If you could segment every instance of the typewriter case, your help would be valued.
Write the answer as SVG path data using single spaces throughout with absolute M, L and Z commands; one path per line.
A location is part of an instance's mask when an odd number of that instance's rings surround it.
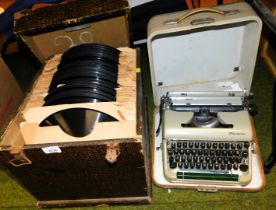
M 205 8 L 188 11 L 165 14 L 156 16 L 151 19 L 148 25 L 148 50 L 154 102 L 156 108 L 153 115 L 152 144 L 152 175 L 154 183 L 158 186 L 166 188 L 189 188 L 206 191 L 216 191 L 221 189 L 228 190 L 233 190 L 256 191 L 262 189 L 265 185 L 265 181 L 259 149 L 253 123 L 251 123 L 253 140 L 252 141 L 255 147 L 255 151 L 252 156 L 252 178 L 250 183 L 246 186 L 238 185 L 229 185 L 206 183 L 202 184 L 198 183 L 179 183 L 169 182 L 164 175 L 162 151 L 162 125 L 165 120 L 163 118 L 159 127 L 161 98 L 168 94 L 173 104 L 184 107 L 191 104 L 202 104 L 206 102 L 213 105 L 226 103 L 230 106 L 237 103 L 244 104 L 244 99 L 250 95 L 250 89 L 252 81 L 262 24 L 261 21 L 251 7 L 246 3 L 238 3 L 222 5 L 215 8 Z M 155 133 L 160 128 L 159 135 Z M 181 100 L 184 95 L 185 100 Z

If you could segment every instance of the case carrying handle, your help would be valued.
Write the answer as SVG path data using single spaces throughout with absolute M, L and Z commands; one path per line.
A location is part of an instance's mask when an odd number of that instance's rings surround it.
M 192 10 L 191 10 L 180 17 L 178 19 L 166 21 L 164 23 L 167 25 L 176 24 L 180 23 L 180 22 L 188 17 L 197 13 L 206 12 L 211 12 L 223 15 L 225 15 L 225 12 L 219 9 L 215 8 L 197 8 Z

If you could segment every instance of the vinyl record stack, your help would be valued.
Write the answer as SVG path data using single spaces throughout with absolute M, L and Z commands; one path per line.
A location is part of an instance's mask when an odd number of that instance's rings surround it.
M 47 96 L 44 99 L 44 106 L 78 103 L 91 103 L 116 101 L 116 90 L 119 86 L 117 82 L 118 78 L 118 68 L 120 51 L 112 47 L 105 45 L 88 43 L 90 44 L 82 44 L 71 48 L 62 55 L 61 60 L 53 77 L 51 82 Z M 60 111 L 53 114 L 40 123 L 40 126 L 47 126 L 58 125 L 68 134 L 77 137 L 82 137 L 89 134 L 92 130 L 96 122 L 116 121 L 117 119 L 102 112 L 84 108 L 73 108 Z
M 45 105 L 53 105 L 69 103 L 92 102 L 99 102 L 116 101 L 116 93 L 118 73 L 119 51 L 116 49 L 106 45 L 94 44 L 83 44 L 71 48 L 63 54 L 60 64 L 58 66 L 58 70 L 54 75 L 49 88 L 48 94 L 45 98 Z

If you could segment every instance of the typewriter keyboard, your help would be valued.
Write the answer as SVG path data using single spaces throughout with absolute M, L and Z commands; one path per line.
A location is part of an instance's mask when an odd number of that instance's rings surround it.
M 197 179 L 218 180 L 237 181 L 240 172 L 247 172 L 249 169 L 249 152 L 250 142 L 243 142 L 199 141 L 172 140 L 167 142 L 167 164 L 170 169 L 177 169 L 177 179 Z M 205 173 L 208 171 L 214 173 Z

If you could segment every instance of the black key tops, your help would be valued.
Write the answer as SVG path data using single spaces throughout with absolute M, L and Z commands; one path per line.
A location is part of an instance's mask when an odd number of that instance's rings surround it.
M 168 143 L 167 148 L 169 168 L 173 169 L 178 168 L 179 171 L 183 170 L 186 171 L 192 170 L 193 171 L 197 170 L 200 171 L 227 171 L 233 170 L 235 171 L 239 170 L 245 173 L 248 169 L 248 155 L 249 142 L 228 142 L 206 141 L 197 141 L 177 140 L 173 140 Z

